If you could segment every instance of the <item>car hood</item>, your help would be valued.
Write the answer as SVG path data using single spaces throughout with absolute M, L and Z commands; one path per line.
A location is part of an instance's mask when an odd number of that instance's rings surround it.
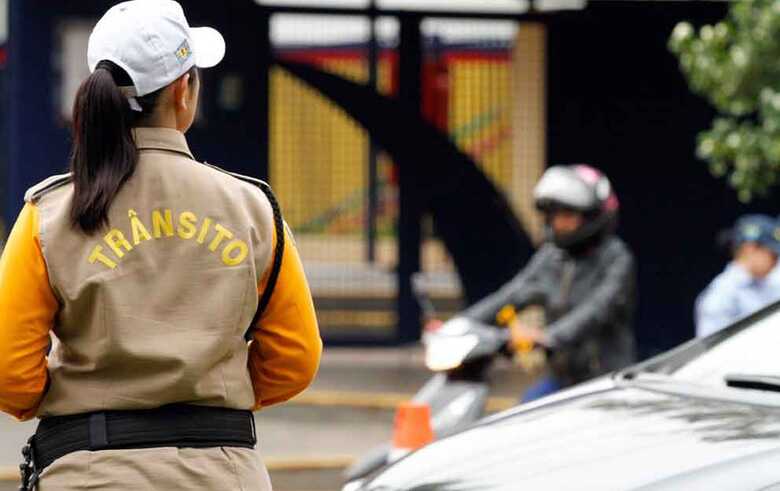
M 425 447 L 386 470 L 364 488 L 368 490 L 419 490 L 600 489 L 680 489 L 681 479 L 689 490 L 698 482 L 714 485 L 706 476 L 717 476 L 718 489 L 728 489 L 728 478 L 739 473 L 735 489 L 751 489 L 751 479 L 756 482 L 755 490 L 780 477 L 780 466 L 766 465 L 768 476 L 754 470 L 749 461 L 780 450 L 780 409 L 726 400 L 701 398 L 631 386 L 618 386 L 608 379 L 602 379 L 487 421 L 473 428 Z M 715 472 L 724 466 L 752 469 L 746 472 Z

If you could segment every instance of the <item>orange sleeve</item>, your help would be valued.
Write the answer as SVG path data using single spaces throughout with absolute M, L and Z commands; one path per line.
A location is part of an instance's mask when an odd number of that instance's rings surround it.
M 49 335 L 59 305 L 52 291 L 38 236 L 38 210 L 33 204 L 26 204 L 14 225 L 0 259 L 0 409 L 22 420 L 29 419 L 33 417 L 45 391 L 48 377 L 46 355 L 49 344 Z
M 312 298 L 300 259 L 292 238 L 285 226 L 285 240 L 282 263 L 277 282 L 268 304 L 255 327 L 249 350 L 249 369 L 255 393 L 255 409 L 286 401 L 304 390 L 314 378 L 318 369 L 322 350 L 322 346 Z M 257 290 L 261 294 L 265 289 L 266 278 Z

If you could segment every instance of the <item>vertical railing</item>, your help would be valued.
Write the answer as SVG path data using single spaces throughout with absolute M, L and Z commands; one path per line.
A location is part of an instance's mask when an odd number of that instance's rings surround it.
M 367 161 L 368 169 L 367 196 L 367 205 L 365 222 L 367 243 L 366 250 L 367 259 L 368 263 L 374 263 L 376 259 L 377 222 L 378 204 L 378 150 L 377 146 L 369 135 L 369 148 Z M 377 35 L 376 0 L 371 0 L 369 10 L 369 20 L 370 24 L 368 46 L 368 86 L 378 91 L 378 53 L 379 49 Z
M 401 165 L 399 171 L 399 209 L 398 232 L 399 253 L 398 276 L 398 338 L 401 343 L 417 340 L 420 334 L 420 307 L 415 298 L 411 282 L 412 276 L 420 270 L 421 236 L 421 222 L 423 213 L 419 188 L 413 179 L 414 171 L 410 166 Z M 421 105 L 422 43 L 420 26 L 421 17 L 409 15 L 400 18 L 399 75 L 399 99 L 409 110 L 420 111 Z

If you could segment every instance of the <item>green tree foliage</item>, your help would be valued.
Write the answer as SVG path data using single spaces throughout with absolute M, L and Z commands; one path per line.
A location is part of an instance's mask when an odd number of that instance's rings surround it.
M 709 130 L 699 133 L 697 155 L 708 162 L 715 176 L 727 176 L 742 201 L 749 201 L 753 196 L 766 194 L 780 176 L 780 0 L 744 0 L 732 3 L 728 17 L 715 25 L 704 25 L 698 32 L 687 22 L 678 24 L 672 34 L 669 44 L 671 50 L 679 57 L 680 65 L 694 91 L 708 99 L 720 113 Z

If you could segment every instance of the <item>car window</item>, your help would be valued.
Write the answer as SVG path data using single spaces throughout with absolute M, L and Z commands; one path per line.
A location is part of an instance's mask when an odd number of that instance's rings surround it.
M 699 355 L 686 362 L 671 373 L 672 377 L 682 380 L 705 384 L 723 385 L 726 374 L 768 375 L 780 377 L 780 310 L 758 319 L 755 323 L 728 336 Z

